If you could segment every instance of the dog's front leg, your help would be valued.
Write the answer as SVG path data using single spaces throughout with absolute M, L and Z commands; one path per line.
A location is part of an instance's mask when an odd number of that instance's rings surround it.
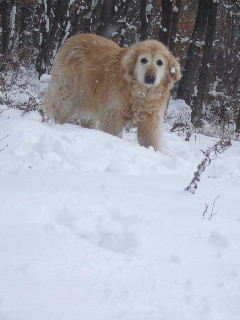
M 144 120 L 139 122 L 137 126 L 138 132 L 137 130 L 138 141 L 141 146 L 148 147 L 152 146 L 153 147 L 155 151 L 162 151 L 162 140 L 161 142 L 162 136 L 162 128 L 163 118 L 159 116 L 156 116 L 152 115 L 147 117 Z
M 100 121 L 99 126 L 99 130 L 106 132 L 115 136 L 119 136 L 121 137 L 124 126 L 124 124 L 122 120 L 120 112 L 115 111 L 110 114 L 109 114 L 102 119 Z

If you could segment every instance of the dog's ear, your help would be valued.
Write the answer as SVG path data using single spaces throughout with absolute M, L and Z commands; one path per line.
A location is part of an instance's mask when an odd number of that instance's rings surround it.
M 129 82 L 131 82 L 134 76 L 134 68 L 136 63 L 137 57 L 136 50 L 133 49 L 135 48 L 128 48 L 130 49 L 125 49 L 125 51 L 121 61 L 122 66 L 124 73 L 124 78 Z
M 180 65 L 176 59 L 172 54 L 169 58 L 169 72 L 170 76 L 174 82 L 178 82 L 181 78 Z

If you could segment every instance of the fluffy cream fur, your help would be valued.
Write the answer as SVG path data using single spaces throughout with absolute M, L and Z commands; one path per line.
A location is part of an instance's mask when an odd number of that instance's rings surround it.
M 60 49 L 56 57 L 52 71 L 52 77 L 44 98 L 44 108 L 47 114 L 59 123 L 63 123 L 76 120 L 84 127 L 99 129 L 114 135 L 120 135 L 125 127 L 130 126 L 137 127 L 139 145 L 147 147 L 151 146 L 156 150 L 161 150 L 161 128 L 165 112 L 170 96 L 170 91 L 176 81 L 180 80 L 180 67 L 178 62 L 163 44 L 153 39 L 138 43 L 128 48 L 120 48 L 114 41 L 92 34 L 80 34 L 69 38 Z

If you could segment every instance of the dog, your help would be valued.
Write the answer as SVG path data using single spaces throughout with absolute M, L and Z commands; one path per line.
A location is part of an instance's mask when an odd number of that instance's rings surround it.
M 161 131 L 165 113 L 174 83 L 180 80 L 180 66 L 177 60 L 161 42 L 154 40 L 148 40 L 134 44 L 128 48 L 122 48 L 112 40 L 93 34 L 78 34 L 68 39 L 59 50 L 53 65 L 50 82 L 44 98 L 44 111 L 58 123 L 66 123 L 72 121 L 76 121 L 86 128 L 95 128 L 116 136 L 120 136 L 125 128 L 136 127 L 139 145 L 146 147 L 152 147 L 157 151 L 162 151 Z

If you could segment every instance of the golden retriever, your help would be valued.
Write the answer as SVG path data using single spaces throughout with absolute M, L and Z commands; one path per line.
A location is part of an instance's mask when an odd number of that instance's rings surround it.
M 130 126 L 137 127 L 137 133 L 139 144 L 146 147 L 152 146 L 157 151 L 161 151 L 161 129 L 165 112 L 170 96 L 170 91 L 175 83 L 180 79 L 180 66 L 176 59 L 163 44 L 155 40 L 148 40 L 137 43 L 128 48 L 122 48 L 116 43 L 106 38 L 92 34 L 78 34 L 68 39 L 59 50 L 52 69 L 51 78 L 44 100 L 44 111 L 58 123 L 64 123 L 75 120 L 85 127 L 98 129 L 117 136 L 121 136 L 123 129 Z

